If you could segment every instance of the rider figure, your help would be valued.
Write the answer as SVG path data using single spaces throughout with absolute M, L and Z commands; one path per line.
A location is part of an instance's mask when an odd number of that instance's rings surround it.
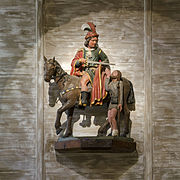
M 96 87 L 98 82 L 98 84 L 100 88 L 101 87 L 102 87 L 105 80 L 104 75 L 105 77 L 105 73 L 102 73 L 101 65 L 99 65 L 92 63 L 88 63 L 88 61 L 101 62 L 109 63 L 109 60 L 107 56 L 98 46 L 98 40 L 99 34 L 97 34 L 95 27 L 96 27 L 92 22 L 88 22 L 87 24 L 88 26 L 83 25 L 82 27 L 85 31 L 87 30 L 88 32 L 85 37 L 85 44 L 84 42 L 85 47 L 81 49 L 76 53 L 75 57 L 72 61 L 71 65 L 72 67 L 71 71 L 71 75 L 81 76 L 82 77 L 80 82 L 81 88 L 81 104 L 84 106 L 88 105 L 87 104 L 88 90 L 88 83 L 92 83 L 91 84 L 93 88 L 92 91 L 97 92 Z M 102 94 L 102 96 L 96 95 L 97 93 L 91 97 L 91 104 L 102 104 L 102 99 L 106 96 L 105 89 L 104 90 L 104 91 L 98 94 Z M 110 66 L 103 67 L 104 68 L 106 72 L 110 71 Z M 95 74 L 99 75 L 98 71 L 96 74 L 96 72 L 98 68 L 101 75 L 102 76 L 96 78 Z M 96 81 L 96 85 L 94 85 L 94 81 Z M 94 101 L 100 101 L 98 102 L 94 103 L 96 102 Z M 102 83 L 100 86 L 99 83 Z

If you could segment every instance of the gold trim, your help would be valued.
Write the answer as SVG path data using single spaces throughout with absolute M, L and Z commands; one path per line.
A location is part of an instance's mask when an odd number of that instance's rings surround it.
M 99 77 L 100 89 L 100 98 L 102 98 L 102 89 L 101 76 L 101 65 L 99 65 Z
M 93 83 L 92 83 L 90 75 L 86 72 L 85 73 L 88 77 L 91 84 L 93 87 Z
M 79 99 L 79 105 L 82 106 L 81 96 L 81 92 L 80 94 Z

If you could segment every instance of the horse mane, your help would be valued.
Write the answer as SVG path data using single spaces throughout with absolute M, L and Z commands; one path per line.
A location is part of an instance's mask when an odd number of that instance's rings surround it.
M 58 64 L 57 60 L 54 60 L 54 65 L 55 65 L 57 69 L 61 71 L 61 73 L 66 73 L 59 63 Z
M 54 60 L 54 64 L 57 68 L 58 67 L 62 69 L 61 65 L 56 61 L 58 60 Z
M 62 77 L 66 82 L 70 77 L 70 76 L 61 66 L 57 61 L 58 60 L 54 60 L 54 64 L 56 68 L 57 75 L 59 75 L 61 80 Z

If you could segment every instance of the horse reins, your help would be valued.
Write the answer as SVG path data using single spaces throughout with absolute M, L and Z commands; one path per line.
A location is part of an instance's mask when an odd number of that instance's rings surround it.
M 56 83 L 57 83 L 66 75 L 68 74 L 65 72 L 60 75 L 56 76 L 52 76 L 53 79 L 55 80 L 56 77 L 60 77 L 59 78 Z
M 60 74 L 62 75 L 52 76 L 52 78 L 50 78 L 55 80 L 56 77 L 60 77 L 59 78 L 56 82 L 57 84 L 66 74 L 67 76 L 67 72 L 63 72 L 65 73 Z M 68 90 L 61 91 L 60 94 L 61 96 L 70 91 L 74 89 L 79 89 L 79 87 L 75 86 L 77 87 L 66 89 Z M 58 67 L 53 63 L 49 63 L 48 61 L 49 64 L 52 64 L 56 67 L 54 68 Z M 57 103 L 59 99 L 55 101 L 57 102 L 55 103 Z

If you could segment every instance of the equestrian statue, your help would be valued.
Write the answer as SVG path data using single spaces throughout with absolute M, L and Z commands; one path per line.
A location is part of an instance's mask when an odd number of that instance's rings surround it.
M 112 131 L 111 136 L 125 136 L 130 133 L 130 111 L 135 110 L 135 100 L 133 88 L 132 83 L 127 79 L 123 77 L 120 71 L 116 70 L 111 73 L 110 66 L 111 64 L 107 56 L 102 49 L 98 47 L 98 39 L 99 35 L 96 31 L 96 27 L 93 23 L 89 22 L 82 26 L 84 31 L 88 31 L 85 37 L 85 41 L 84 46 L 86 47 L 79 49 L 71 63 L 71 70 L 70 75 L 63 70 L 61 66 L 57 61 L 55 57 L 51 59 L 44 58 L 44 81 L 51 83 L 51 79 L 54 79 L 55 88 L 56 96 L 53 103 L 50 103 L 50 107 L 54 105 L 57 98 L 61 101 L 62 106 L 57 110 L 57 114 L 55 124 L 56 134 L 59 134 L 62 130 L 62 128 L 60 120 L 63 112 L 66 112 L 67 116 L 67 124 L 66 131 L 63 137 L 67 137 L 72 136 L 73 131 L 72 124 L 73 113 L 75 108 L 83 109 L 90 108 L 88 109 L 94 108 L 95 109 L 106 104 L 108 107 L 105 112 L 108 118 L 108 121 L 105 120 L 104 124 L 100 127 L 98 131 L 98 135 L 105 135 L 110 126 Z M 123 117 L 124 123 L 124 128 L 120 127 L 120 122 Z

